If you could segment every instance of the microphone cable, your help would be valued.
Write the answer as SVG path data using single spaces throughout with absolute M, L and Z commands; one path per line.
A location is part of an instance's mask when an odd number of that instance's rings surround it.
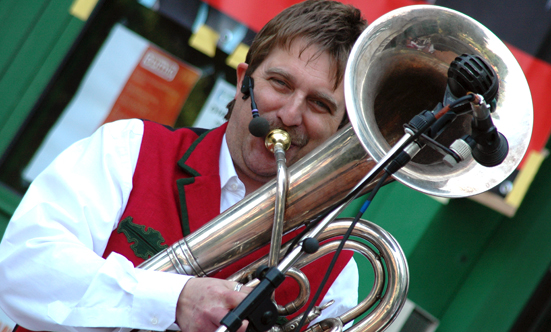
M 411 157 L 404 151 L 392 159 L 388 165 L 384 168 L 384 172 L 380 179 L 366 200 L 353 220 L 347 231 L 344 235 L 332 259 L 316 293 L 310 302 L 299 323 L 293 332 L 299 332 L 305 324 L 308 315 L 319 298 L 323 289 L 329 278 L 331 271 L 333 270 L 337 260 L 352 232 L 359 220 L 365 212 L 382 186 L 385 184 L 388 178 L 411 160 Z M 443 108 L 433 115 L 434 119 L 429 121 L 416 129 L 418 129 L 410 140 L 418 139 L 417 138 L 435 122 L 433 121 L 440 118 L 451 110 L 455 109 L 463 103 L 474 100 L 474 95 L 469 94 L 459 98 Z
M 370 192 L 369 196 L 364 203 L 355 217 L 353 221 L 344 235 L 328 267 L 327 271 L 314 296 L 310 302 L 302 317 L 300 322 L 294 331 L 299 332 L 305 324 L 308 315 L 319 298 L 324 287 L 327 282 L 339 256 L 343 249 L 346 242 L 349 238 L 355 226 L 367 209 L 373 200 L 379 189 L 383 186 L 387 179 L 391 176 L 391 172 L 385 169 L 385 171 L 373 190 Z

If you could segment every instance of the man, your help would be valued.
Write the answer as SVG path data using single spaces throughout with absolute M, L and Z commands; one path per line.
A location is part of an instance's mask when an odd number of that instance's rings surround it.
M 276 169 L 273 155 L 265 149 L 263 139 L 252 136 L 247 128 L 251 118 L 250 103 L 239 89 L 246 74 L 254 80 L 254 93 L 260 114 L 275 128 L 283 128 L 291 134 L 292 145 L 287 154 L 287 163 L 292 164 L 326 140 L 346 121 L 343 85 L 342 79 L 349 51 L 366 24 L 357 9 L 335 2 L 323 1 L 307 1 L 285 10 L 264 27 L 253 42 L 246 61 L 237 68 L 238 86 L 234 100 L 229 106 L 228 124 L 201 135 L 188 129 L 172 131 L 154 123 L 137 120 L 119 121 L 102 127 L 90 138 L 77 143 L 63 153 L 32 184 L 10 223 L 0 247 L 0 306 L 20 325 L 28 329 L 66 331 L 111 330 L 115 327 L 160 330 L 179 328 L 183 331 L 214 331 L 225 314 L 243 300 L 249 290 L 236 291 L 235 283 L 221 279 L 235 267 L 209 278 L 196 278 L 134 268 L 144 259 L 200 227 L 220 213 L 274 177 Z M 344 295 L 342 284 L 357 282 L 357 270 L 349 256 L 344 255 L 338 270 L 333 274 L 327 296 L 336 297 L 339 303 L 334 310 L 349 307 L 355 298 Z M 282 288 L 284 297 L 290 288 Z

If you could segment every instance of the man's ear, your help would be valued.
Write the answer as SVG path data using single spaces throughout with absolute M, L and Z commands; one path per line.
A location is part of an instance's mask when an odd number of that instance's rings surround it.
M 241 86 L 242 86 L 246 71 L 248 68 L 248 64 L 244 63 L 239 63 L 236 70 L 237 80 L 237 86 L 235 98 L 237 101 L 237 99 L 242 97 Z

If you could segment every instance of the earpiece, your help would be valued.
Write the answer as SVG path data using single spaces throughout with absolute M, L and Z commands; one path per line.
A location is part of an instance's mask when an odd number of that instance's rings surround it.
M 250 95 L 250 90 L 251 92 L 254 86 L 254 82 L 250 76 L 246 75 L 245 74 L 241 87 L 241 93 L 245 94 L 242 96 L 243 100 L 246 100 Z

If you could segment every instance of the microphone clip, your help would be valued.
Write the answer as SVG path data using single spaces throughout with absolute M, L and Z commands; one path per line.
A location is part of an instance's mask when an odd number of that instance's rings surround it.
M 253 91 L 254 85 L 254 81 L 252 77 L 248 75 L 245 75 L 241 87 L 241 91 L 243 94 L 242 100 L 246 100 L 250 95 L 251 101 L 252 119 L 249 125 L 249 130 L 252 135 L 256 137 L 265 137 L 268 133 L 270 129 L 270 126 L 267 120 L 259 116 L 259 114 L 255 100 Z
M 491 106 L 487 105 L 483 97 L 479 95 L 476 95 L 475 101 L 470 103 L 473 110 L 472 131 L 471 136 L 475 143 L 472 153 L 474 159 L 483 166 L 490 167 L 496 166 L 502 163 L 507 156 L 509 148 L 507 140 L 497 129 L 494 124 L 491 117 Z
M 253 92 L 254 85 L 254 81 L 252 77 L 248 75 L 245 75 L 243 81 L 241 88 L 241 93 L 242 91 L 243 95 L 242 99 L 245 100 L 250 96 L 251 98 L 251 106 L 253 118 L 255 118 L 259 116 L 259 115 Z

